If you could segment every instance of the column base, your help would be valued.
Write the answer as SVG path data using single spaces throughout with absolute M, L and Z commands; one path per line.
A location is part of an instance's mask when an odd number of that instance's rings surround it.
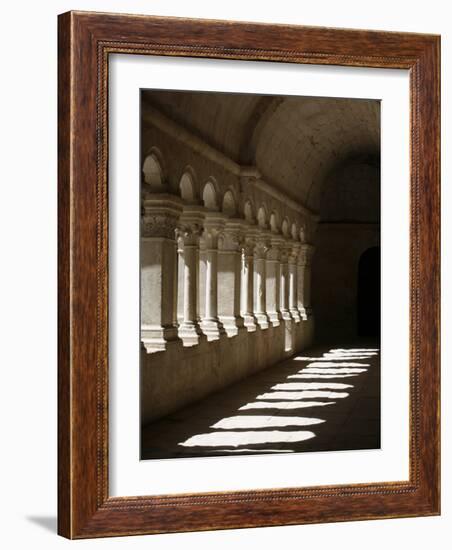
M 281 313 L 282 320 L 287 321 L 292 321 L 293 319 L 289 310 L 282 310 Z
M 308 315 L 306 309 L 303 307 L 298 307 L 298 310 L 301 320 L 305 321 L 308 319 Z
M 295 322 L 297 323 L 301 322 L 302 318 L 302 317 L 299 310 L 296 308 L 291 308 L 290 310 L 290 314 Z
M 206 340 L 206 337 L 203 333 L 198 323 L 193 321 L 187 322 L 183 321 L 180 325 L 178 329 L 178 335 L 182 340 L 184 346 L 194 346 L 200 344 L 202 340 Z
M 182 343 L 178 335 L 177 327 L 141 327 L 141 342 L 147 353 L 153 353 L 161 351 L 166 351 L 170 346 L 177 345 L 181 345 Z
M 216 340 L 220 339 L 222 335 L 227 334 L 223 325 L 218 319 L 213 318 L 211 319 L 203 319 L 200 326 L 203 333 L 207 338 L 208 341 Z
M 268 328 L 270 323 L 268 315 L 265 313 L 256 313 L 256 317 L 258 326 L 262 329 L 266 329 Z
M 280 312 L 270 312 L 268 313 L 270 324 L 273 326 L 280 326 L 282 319 Z
M 301 319 L 305 321 L 312 317 L 313 315 L 313 311 L 311 307 L 299 307 L 298 309 Z
M 257 320 L 255 316 L 250 314 L 244 314 L 243 317 L 244 321 L 244 325 L 248 331 L 249 332 L 255 332 L 257 329 Z
M 227 316 L 220 317 L 220 321 L 223 325 L 226 333 L 228 337 L 235 336 L 246 329 L 244 325 L 244 321 L 243 317 Z

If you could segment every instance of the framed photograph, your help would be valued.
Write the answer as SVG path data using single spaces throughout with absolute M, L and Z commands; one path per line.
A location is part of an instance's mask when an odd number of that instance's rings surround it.
M 59 534 L 79 538 L 433 515 L 440 514 L 439 365 L 439 209 L 440 205 L 439 80 L 440 37 L 434 35 L 78 12 L 59 15 L 59 347 L 59 512 Z

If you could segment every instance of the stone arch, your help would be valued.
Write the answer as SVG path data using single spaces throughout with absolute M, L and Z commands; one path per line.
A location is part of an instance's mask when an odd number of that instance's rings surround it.
M 157 148 L 153 147 L 149 155 L 147 155 L 144 161 L 142 169 L 145 183 L 149 185 L 152 189 L 157 191 L 165 189 L 165 179 L 162 156 L 160 152 Z
M 195 180 L 192 170 L 186 169 L 183 174 L 180 180 L 179 186 L 180 194 L 182 199 L 189 203 L 194 203 L 196 199 L 196 189 Z
M 202 198 L 203 203 L 206 208 L 210 210 L 218 210 L 218 201 L 217 196 L 218 196 L 216 188 L 213 181 L 209 180 L 205 185 L 203 189 Z
M 264 203 L 259 208 L 257 215 L 257 219 L 259 227 L 264 228 L 268 227 L 267 226 L 267 209 Z
M 255 214 L 253 202 L 252 203 L 251 199 L 247 199 L 245 202 L 244 207 L 244 216 L 245 220 L 251 223 L 255 223 Z
M 279 231 L 279 217 L 277 212 L 273 210 L 270 216 L 270 228 L 273 233 L 278 233 Z
M 287 217 L 285 217 L 282 223 L 281 230 L 282 228 L 282 234 L 286 237 L 290 236 L 289 235 L 289 228 L 290 226 L 289 221 Z
M 299 234 L 298 225 L 296 221 L 294 221 L 291 226 L 291 235 L 293 240 L 298 240 Z
M 223 198 L 222 207 L 222 212 L 231 217 L 235 216 L 237 212 L 237 205 L 235 197 L 232 191 L 233 190 L 228 189 L 225 193 Z

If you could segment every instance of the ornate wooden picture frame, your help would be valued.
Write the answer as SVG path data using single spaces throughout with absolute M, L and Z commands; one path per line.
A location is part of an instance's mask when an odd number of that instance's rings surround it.
M 70 12 L 59 16 L 58 196 L 59 220 L 58 267 L 59 316 L 58 321 L 58 386 L 59 411 L 58 532 L 67 538 L 80 538 L 386 518 L 437 515 L 440 510 L 440 377 L 439 306 L 440 202 L 440 38 L 433 35 L 262 24 L 81 12 Z M 185 494 L 172 494 L 144 497 L 109 497 L 108 474 L 109 453 L 108 438 L 108 278 L 108 83 L 110 54 L 155 55 L 397 69 L 408 69 L 410 77 L 410 430 L 409 481 Z

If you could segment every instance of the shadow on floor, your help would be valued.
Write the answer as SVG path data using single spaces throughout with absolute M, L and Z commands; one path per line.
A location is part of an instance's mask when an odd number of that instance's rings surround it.
M 28 520 L 28 521 L 37 525 L 48 531 L 55 533 L 57 532 L 57 518 L 54 516 L 29 516 L 25 518 Z
M 141 433 L 142 459 L 198 457 L 252 454 L 369 449 L 380 449 L 380 356 L 377 346 L 357 345 L 338 347 L 321 346 L 306 350 L 289 359 L 234 384 L 196 403 L 145 426 Z

